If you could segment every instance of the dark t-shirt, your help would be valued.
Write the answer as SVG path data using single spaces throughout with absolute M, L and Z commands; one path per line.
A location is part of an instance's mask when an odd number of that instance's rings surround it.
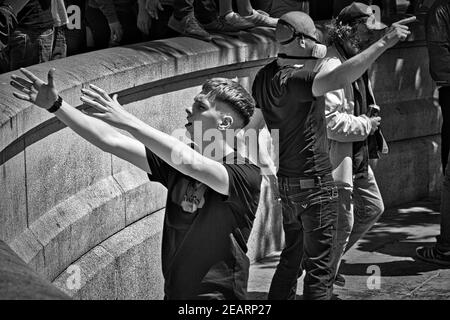
M 229 196 L 224 196 L 176 170 L 147 149 L 147 157 L 151 171 L 150 180 L 162 183 L 168 190 L 163 231 L 162 252 L 162 267 L 165 280 L 165 299 L 246 299 L 249 262 L 246 243 L 249 237 L 259 201 L 261 180 L 260 169 L 234 153 L 227 156 L 224 164 L 229 176 Z M 183 210 L 183 202 L 192 195 L 193 187 L 200 185 L 198 195 L 201 200 L 196 211 L 192 213 Z
M 324 102 L 316 101 L 324 97 L 314 98 L 312 91 L 312 86 L 316 73 L 294 66 L 280 66 L 276 60 L 261 69 L 257 74 L 252 88 L 252 92 L 258 108 L 262 110 L 263 116 L 270 131 L 279 129 L 279 166 L 278 175 L 292 177 L 310 177 L 330 174 L 332 169 L 328 154 L 328 148 L 326 134 Z

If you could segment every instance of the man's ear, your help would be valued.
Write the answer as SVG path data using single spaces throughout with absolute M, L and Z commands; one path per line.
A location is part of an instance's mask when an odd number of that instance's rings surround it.
M 229 115 L 227 115 L 223 117 L 222 122 L 218 125 L 218 129 L 221 130 L 225 130 L 230 128 L 234 121 L 233 117 Z

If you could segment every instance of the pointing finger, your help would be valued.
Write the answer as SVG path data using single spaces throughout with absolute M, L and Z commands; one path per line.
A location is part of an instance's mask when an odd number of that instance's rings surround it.
M 410 17 L 400 20 L 394 23 L 397 24 L 401 24 L 403 25 L 411 23 L 417 20 L 416 16 L 411 16 L 413 17 Z

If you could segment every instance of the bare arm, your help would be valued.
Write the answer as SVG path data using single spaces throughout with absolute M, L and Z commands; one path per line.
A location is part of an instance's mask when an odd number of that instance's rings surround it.
M 327 71 L 319 72 L 315 78 L 312 89 L 314 97 L 321 96 L 327 92 L 341 88 L 357 80 L 373 63 L 377 58 L 389 48 L 395 45 L 398 41 L 406 39 L 410 32 L 405 24 L 415 21 L 416 17 L 411 17 L 397 22 L 392 25 L 381 39 L 362 52 L 348 60 L 338 67 L 331 71 Z
M 131 163 L 145 171 L 151 173 L 146 157 L 145 146 L 138 141 L 122 134 L 110 125 L 102 121 L 87 115 L 65 102 L 63 102 L 59 110 L 55 111 L 55 116 L 82 137 L 102 150 L 113 154 Z M 48 84 L 44 84 L 41 80 L 37 78 L 26 69 L 20 69 L 29 80 L 13 75 L 11 85 L 22 92 L 20 94 L 13 92 L 14 96 L 20 99 L 32 102 L 43 109 L 49 109 L 58 97 L 58 93 L 53 84 L 53 69 L 49 73 Z

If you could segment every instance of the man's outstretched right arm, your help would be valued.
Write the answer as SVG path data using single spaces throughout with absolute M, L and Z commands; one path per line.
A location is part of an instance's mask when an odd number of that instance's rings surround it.
M 387 31 L 383 37 L 368 48 L 362 52 L 344 62 L 343 64 L 331 71 L 327 71 L 319 72 L 315 78 L 312 89 L 313 95 L 317 97 L 321 96 L 327 92 L 342 88 L 360 78 L 364 73 L 375 61 L 378 57 L 388 49 L 392 47 L 401 40 L 405 40 L 410 33 L 410 32 L 406 24 L 415 21 L 416 17 L 411 17 L 399 21 L 393 24 Z

